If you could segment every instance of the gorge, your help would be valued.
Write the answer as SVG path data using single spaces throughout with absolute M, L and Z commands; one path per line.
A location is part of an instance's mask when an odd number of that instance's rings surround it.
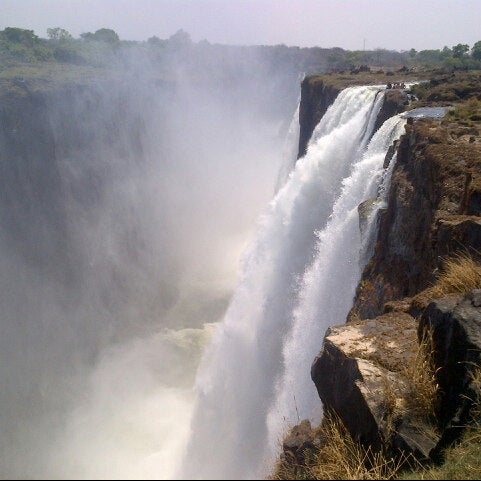
M 171 477 L 190 422 L 193 380 L 200 355 L 215 322 L 222 316 L 235 283 L 239 253 L 253 233 L 257 216 L 272 195 L 281 157 L 284 110 L 291 116 L 296 107 L 296 91 L 268 110 L 278 79 L 260 84 L 257 75 L 224 86 L 221 78 L 213 92 L 213 84 L 182 77 L 165 81 L 143 63 L 143 75 L 137 75 L 135 68 L 92 75 L 88 69 L 1 78 L 0 98 L 0 192 L 1 312 L 0 361 L 1 442 L 0 471 L 5 478 L 145 478 Z
M 306 418 L 317 424 L 322 417 L 322 402 L 328 402 L 313 364 L 328 328 L 348 322 L 347 326 L 388 314 L 403 316 L 410 336 L 417 331 L 414 320 L 432 299 L 415 296 L 429 287 L 441 265 L 440 258 L 468 245 L 474 255 L 479 247 L 478 196 L 479 131 L 475 125 L 443 124 L 441 119 L 409 119 L 401 114 L 410 106 L 406 90 L 385 90 L 385 76 L 309 76 L 302 81 L 298 128 L 285 139 L 298 96 L 299 82 L 276 78 L 244 77 L 232 85 L 221 81 L 213 85 L 180 75 L 169 79 L 136 75 L 135 68 L 126 75 L 55 81 L 21 77 L 1 80 L 0 109 L 0 225 L 2 333 L 0 343 L 2 457 L 0 463 L 2 477 L 111 478 L 252 479 L 268 475 L 282 448 L 282 439 L 290 427 Z M 284 97 L 275 92 L 279 85 L 287 85 Z M 355 417 L 359 406 L 349 407 Z

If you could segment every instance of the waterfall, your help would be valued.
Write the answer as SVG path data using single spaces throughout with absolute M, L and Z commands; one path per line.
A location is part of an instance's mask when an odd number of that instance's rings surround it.
M 357 204 L 375 191 L 381 177 L 384 155 L 393 138 L 400 133 L 400 128 L 383 128 L 366 149 L 382 102 L 382 89 L 372 86 L 346 88 L 339 94 L 314 131 L 305 156 L 299 160 L 285 183 L 271 202 L 269 212 L 261 219 L 256 239 L 243 256 L 239 282 L 228 309 L 203 356 L 196 378 L 196 401 L 192 418 L 191 437 L 179 478 L 228 479 L 260 477 L 265 474 L 265 463 L 271 456 L 282 434 L 282 421 L 290 422 L 295 405 L 291 396 L 297 394 L 299 414 L 311 418 L 313 408 L 320 404 L 309 379 L 310 365 L 321 344 L 325 328 L 331 323 L 342 323 L 349 308 L 361 270 L 359 263 L 360 242 L 358 233 Z
M 324 334 L 329 326 L 343 323 L 352 305 L 352 300 L 364 266 L 367 259 L 360 254 L 371 244 L 376 233 L 375 224 L 377 211 L 383 206 L 395 158 L 391 160 L 388 170 L 382 167 L 388 147 L 403 133 L 405 121 L 399 116 L 395 116 L 385 122 L 375 134 L 361 158 L 355 163 L 349 176 L 342 181 L 342 191 L 335 203 L 329 221 L 323 229 L 317 232 L 317 238 L 315 259 L 305 272 L 300 283 L 298 300 L 292 315 L 292 326 L 283 347 L 283 374 L 276 387 L 276 400 L 269 414 L 270 446 L 275 448 L 274 444 L 286 421 L 292 425 L 305 417 L 318 422 L 320 404 L 315 387 L 310 377 L 310 367 L 321 346 Z M 357 206 L 363 201 L 377 196 L 363 240 L 360 234 Z
M 354 87 L 343 90 L 316 127 L 304 157 L 295 162 L 299 131 L 297 110 L 294 114 L 281 158 L 277 118 L 263 117 L 256 108 L 259 98 L 246 96 L 241 110 L 234 95 L 203 86 L 176 84 L 175 90 L 136 78 L 54 90 L 27 108 L 25 115 L 1 113 L 5 126 L 0 131 L 0 397 L 0 471 L 3 478 L 88 479 L 260 478 L 271 466 L 286 427 L 302 418 L 319 419 L 320 402 L 309 376 L 311 362 L 319 350 L 326 325 L 343 323 L 376 229 L 375 215 L 371 216 L 363 243 L 358 231 L 357 204 L 378 194 L 374 210 L 382 208 L 392 167 L 382 170 L 385 150 L 401 133 L 404 120 L 394 116 L 373 136 L 374 124 L 383 100 L 382 87 Z M 283 158 L 274 198 L 268 204 L 275 178 L 276 160 Z M 242 255 L 236 286 L 237 262 L 246 240 L 252 240 Z M 255 226 L 260 204 L 268 208 Z

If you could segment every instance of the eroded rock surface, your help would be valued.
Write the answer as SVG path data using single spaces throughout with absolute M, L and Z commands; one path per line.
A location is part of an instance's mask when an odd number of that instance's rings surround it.
M 417 321 L 408 314 L 395 312 L 383 315 L 375 319 L 359 320 L 343 325 L 329 328 L 325 336 L 323 349 L 312 365 L 311 375 L 323 404 L 325 410 L 332 411 L 338 415 L 352 436 L 367 448 L 378 449 L 387 444 L 391 449 L 411 452 L 419 458 L 426 458 L 437 442 L 424 436 L 417 420 L 402 416 L 406 402 L 407 391 L 404 370 L 418 352 L 417 331 Z
M 463 136 L 457 134 L 455 129 L 434 119 L 410 119 L 406 127 L 406 134 L 401 137 L 387 202 L 389 207 L 380 214 L 379 233 L 373 257 L 364 270 L 349 319 L 354 317 L 369 318 L 382 314 L 386 303 L 413 296 L 425 289 L 435 280 L 435 274 L 441 266 L 443 256 L 450 255 L 460 250 L 481 251 L 481 219 L 478 215 L 479 209 L 481 170 L 481 144 L 465 142 Z

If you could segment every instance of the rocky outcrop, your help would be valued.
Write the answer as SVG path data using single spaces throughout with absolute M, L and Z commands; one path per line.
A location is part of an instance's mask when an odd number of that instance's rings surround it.
M 369 449 L 414 455 L 419 460 L 440 460 L 444 449 L 457 439 L 476 413 L 472 412 L 473 403 L 478 400 L 480 389 L 477 373 L 481 365 L 481 289 L 477 289 L 464 296 L 450 296 L 435 300 L 424 310 L 419 322 L 408 314 L 400 312 L 385 314 L 374 319 L 360 320 L 328 329 L 324 339 L 323 348 L 312 364 L 311 375 L 326 411 L 332 411 L 338 415 L 353 438 Z M 424 369 L 424 363 L 415 364 L 421 343 L 428 331 L 430 335 L 432 369 L 439 387 L 438 394 L 433 400 L 433 416 L 429 420 L 429 413 L 420 414 L 415 408 L 416 388 L 423 389 L 412 380 L 413 369 Z
M 473 380 L 474 367 L 480 364 L 481 342 L 481 290 L 461 297 L 453 295 L 440 299 L 429 299 L 429 287 L 441 265 L 442 258 L 463 250 L 478 255 L 481 250 L 481 219 L 479 215 L 479 188 L 481 151 L 477 142 L 466 141 L 446 125 L 434 120 L 423 119 L 409 122 L 399 144 L 397 163 L 394 170 L 386 210 L 381 214 L 378 238 L 372 259 L 365 268 L 349 318 L 349 324 L 328 330 L 321 353 L 314 361 L 311 372 L 325 409 L 332 409 L 338 414 L 352 435 L 366 446 L 413 453 L 419 459 L 441 460 L 444 449 L 460 436 L 463 429 L 472 419 L 472 404 L 480 389 Z M 402 344 L 410 337 L 401 329 L 395 329 L 397 319 L 409 319 L 414 327 L 418 323 L 409 314 L 419 316 L 418 342 L 426 331 L 432 332 L 433 366 L 440 392 L 433 403 L 438 437 L 426 436 L 409 409 L 388 421 L 389 413 L 386 407 L 393 398 L 379 382 L 379 377 L 398 387 L 394 404 L 402 406 L 408 392 L 400 371 L 386 365 L 398 360 L 401 352 L 407 364 L 412 356 L 408 347 Z M 376 344 L 374 356 L 367 356 L 355 344 L 363 346 Z M 391 349 L 385 350 L 382 344 L 391 342 Z M 392 330 L 382 327 L 385 322 L 391 324 Z M 361 214 L 369 205 L 360 205 Z
M 412 296 L 429 286 L 434 280 L 434 275 L 440 267 L 443 256 L 465 249 L 475 252 L 481 250 L 481 218 L 473 213 L 478 212 L 479 183 L 481 174 L 478 160 L 481 156 L 481 145 L 464 140 L 462 135 L 453 134 L 451 127 L 433 119 L 419 119 L 414 121 L 410 120 L 406 126 L 406 134 L 400 138 L 397 162 L 393 171 L 387 209 L 381 212 L 378 237 L 373 257 L 364 270 L 350 317 L 370 318 L 382 314 L 386 303 Z
M 431 333 L 432 339 L 434 360 L 437 381 L 440 387 L 440 397 L 438 418 L 443 426 L 451 424 L 465 425 L 473 399 L 466 395 L 473 380 L 473 374 L 477 368 L 481 366 L 481 290 L 477 289 L 460 298 L 450 297 L 432 301 L 422 314 L 418 329 L 420 337 L 426 331 Z
M 311 75 L 304 78 L 301 84 L 301 97 L 299 113 L 300 134 L 299 141 L 298 158 L 305 156 L 309 140 L 316 126 L 329 107 L 335 100 L 341 90 L 351 85 L 362 84 L 366 83 L 361 79 L 357 80 L 355 75 L 349 78 L 342 78 L 332 77 L 328 75 Z M 396 114 L 404 111 L 409 103 L 408 95 L 405 90 L 397 89 L 385 91 L 384 100 L 374 126 L 374 132 L 389 118 Z M 375 77 L 371 82 L 375 82 Z
M 406 90 L 400 89 L 393 89 L 391 90 L 386 90 L 384 96 L 383 105 L 382 105 L 376 120 L 374 128 L 374 131 L 377 131 L 383 124 L 386 120 L 393 116 L 406 110 L 406 109 L 409 104 L 409 99 L 408 94 Z
M 312 365 L 311 375 L 323 404 L 325 410 L 335 413 L 341 420 L 353 438 L 369 449 L 379 450 L 386 446 L 393 452 L 411 452 L 419 459 L 426 459 L 438 440 L 427 437 L 421 428 L 424 421 L 403 415 L 411 393 L 407 388 L 406 369 L 417 355 L 418 347 L 416 328 L 417 324 L 414 318 L 404 313 L 392 313 L 374 319 L 358 321 L 328 329 L 324 339 L 323 349 Z
M 458 253 L 469 253 L 477 260 L 481 254 L 481 139 L 478 124 L 451 117 L 447 119 L 408 119 L 405 133 L 387 154 L 387 160 L 397 153 L 385 210 L 380 211 L 378 237 L 370 260 L 365 268 L 346 324 L 329 328 L 325 336 L 322 349 L 312 364 L 311 375 L 326 411 L 332 411 L 337 414 L 353 438 L 369 449 L 381 449 L 393 453 L 411 453 L 419 460 L 442 461 L 445 448 L 453 443 L 474 418 L 479 422 L 481 349 L 481 290 L 475 290 L 466 295 L 452 294 L 433 299 L 436 290 L 432 286 L 442 268 L 444 259 Z M 388 117 L 404 106 L 402 96 L 396 92 L 387 97 L 383 107 Z M 415 352 L 425 341 L 428 332 L 432 351 L 419 365 Z M 361 234 L 373 200 L 367 200 L 358 208 Z M 424 387 L 429 387 L 429 406 L 417 398 L 416 385 L 420 394 Z M 422 416 L 415 403 L 428 409 Z M 418 373 L 428 374 L 424 380 L 415 379 Z

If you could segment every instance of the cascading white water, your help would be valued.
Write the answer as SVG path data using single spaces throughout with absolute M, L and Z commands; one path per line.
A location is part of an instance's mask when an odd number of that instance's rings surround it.
M 351 277 L 350 264 L 355 264 L 355 272 L 361 272 L 357 262 L 360 242 L 352 242 L 357 226 L 357 204 L 374 188 L 379 177 L 379 166 L 372 158 L 382 158 L 381 148 L 371 147 L 376 154 L 363 156 L 382 102 L 380 87 L 350 87 L 340 93 L 315 130 L 304 158 L 300 159 L 286 182 L 270 204 L 270 210 L 263 218 L 255 241 L 244 255 L 239 283 L 223 321 L 218 327 L 202 359 L 196 382 L 197 399 L 192 418 L 192 434 L 179 477 L 203 479 L 229 479 L 258 477 L 264 474 L 265 462 L 275 449 L 272 442 L 281 434 L 282 426 L 272 420 L 293 419 L 289 394 L 305 387 L 304 377 L 309 376 L 309 366 L 302 365 L 302 379 L 297 379 L 297 373 L 285 367 L 297 350 L 301 349 L 302 338 L 296 339 L 299 330 L 317 350 L 321 344 L 324 318 L 315 323 L 318 312 L 333 311 L 329 318 L 341 322 L 351 301 L 357 277 Z M 310 286 L 322 281 L 333 284 L 329 294 L 309 294 Z M 334 257 L 321 258 L 329 246 Z M 310 405 L 301 398 L 303 416 Z M 326 263 L 332 268 L 326 276 L 321 273 Z M 313 348 L 303 354 L 312 361 Z M 304 317 L 309 319 L 311 326 L 302 327 Z M 344 232 L 344 220 L 350 227 Z M 348 278 L 350 286 L 343 286 Z
M 358 87 L 344 90 L 316 128 L 305 157 L 292 168 L 296 155 L 286 150 L 285 174 L 268 212 L 262 219 L 257 238 L 244 255 L 239 285 L 222 324 L 214 328 L 233 286 L 236 258 L 262 202 L 267 181 L 272 181 L 279 142 L 266 141 L 271 130 L 270 121 L 254 122 L 250 111 L 227 124 L 224 120 L 230 110 L 194 92 L 179 91 L 176 103 L 152 96 L 153 88 L 136 83 L 129 96 L 113 82 L 52 99 L 47 111 L 52 139 L 41 139 L 47 153 L 42 157 L 30 146 L 32 166 L 22 160 L 2 162 L 2 196 L 0 243 L 1 362 L 0 477 L 11 478 L 211 478 L 262 477 L 265 460 L 275 453 L 284 421 L 293 421 L 294 395 L 302 417 L 310 417 L 310 403 L 319 403 L 309 378 L 309 365 L 320 344 L 323 327 L 315 323 L 322 291 L 315 281 L 326 262 L 338 276 L 331 260 L 316 260 L 328 247 L 322 236 L 343 235 L 331 226 L 343 218 L 341 197 L 360 186 L 352 166 L 365 162 L 364 154 L 382 99 L 377 87 Z M 196 380 L 197 400 L 191 390 L 198 361 L 212 330 L 215 338 L 205 353 Z M 292 124 L 287 146 L 297 145 L 298 125 Z M 311 327 L 311 346 L 302 342 Z M 355 214 L 350 212 L 348 226 L 353 227 Z M 190 443 L 185 451 L 192 419 Z M 373 173 L 372 186 L 380 179 Z M 55 157 L 47 156 L 54 145 Z
M 292 425 L 304 418 L 318 421 L 319 401 L 315 387 L 310 377 L 310 366 L 322 343 L 323 335 L 329 326 L 343 323 L 352 304 L 352 300 L 366 260 L 360 255 L 373 240 L 374 228 L 377 211 L 384 201 L 395 157 L 391 161 L 389 168 L 385 170 L 383 164 L 388 147 L 403 133 L 405 120 L 396 115 L 385 122 L 372 138 L 365 153 L 353 166 L 351 174 L 343 180 L 341 194 L 335 203 L 327 225 L 318 234 L 315 259 L 303 276 L 299 290 L 299 299 L 293 311 L 292 328 L 284 344 L 283 351 L 284 373 L 277 386 L 276 400 L 269 414 L 270 446 L 275 450 L 275 442 L 286 422 Z M 357 206 L 363 201 L 377 196 L 379 187 L 379 196 L 374 204 L 364 238 L 360 234 Z

